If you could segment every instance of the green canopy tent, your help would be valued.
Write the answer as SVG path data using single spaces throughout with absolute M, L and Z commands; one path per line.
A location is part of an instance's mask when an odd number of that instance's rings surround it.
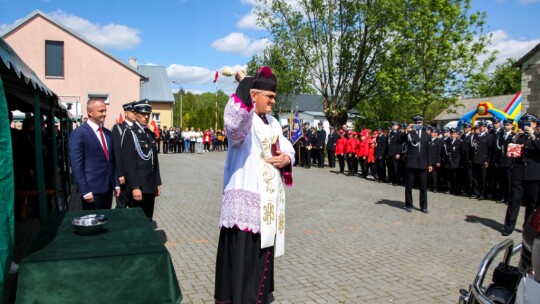
M 23 112 L 32 112 L 34 116 L 34 125 L 41 126 L 41 116 L 46 114 L 48 127 L 53 128 L 55 132 L 52 132 L 52 142 L 56 142 L 56 128 L 54 122 L 55 117 L 61 120 L 61 128 L 69 129 L 71 125 L 71 118 L 64 106 L 59 103 L 57 95 L 52 92 L 22 60 L 6 42 L 0 37 L 0 153 L 0 207 L 0 303 L 4 299 L 6 282 L 14 252 L 14 205 L 15 197 L 12 143 L 8 112 L 14 110 L 19 110 Z M 42 133 L 40 128 L 35 128 L 34 137 L 36 152 L 36 174 L 38 182 L 37 196 L 39 200 L 40 218 L 42 222 L 46 219 L 48 210 L 46 202 L 46 196 L 43 155 L 41 151 L 43 144 Z M 56 145 L 51 143 L 53 168 L 66 168 L 68 163 L 57 164 L 57 156 Z M 53 195 L 58 198 L 59 185 L 69 181 L 69 175 L 60 181 L 55 173 Z M 59 207 L 67 201 L 65 192 L 60 198 L 61 202 L 56 202 Z

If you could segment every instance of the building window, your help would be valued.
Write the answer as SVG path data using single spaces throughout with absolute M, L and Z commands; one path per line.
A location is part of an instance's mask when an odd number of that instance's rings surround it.
M 88 100 L 95 99 L 100 99 L 107 105 L 111 104 L 110 103 L 108 96 L 108 94 L 88 94 Z
M 159 123 L 160 121 L 160 113 L 154 113 L 156 112 L 152 113 L 152 120 L 154 120 Z
M 45 62 L 46 67 L 45 76 L 48 77 L 59 77 L 64 78 L 64 42 L 60 41 L 46 41 L 45 52 L 46 59 Z

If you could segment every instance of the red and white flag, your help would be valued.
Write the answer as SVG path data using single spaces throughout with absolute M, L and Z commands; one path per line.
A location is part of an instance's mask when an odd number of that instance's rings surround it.
M 214 78 L 213 83 L 216 83 L 219 75 L 218 70 L 217 71 L 216 69 Z
M 119 119 L 117 121 L 118 125 L 119 124 L 123 123 L 124 119 L 122 115 L 123 114 L 120 114 Z

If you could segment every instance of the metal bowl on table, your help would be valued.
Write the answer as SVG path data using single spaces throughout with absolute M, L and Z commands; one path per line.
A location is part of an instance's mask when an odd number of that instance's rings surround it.
M 97 234 L 103 231 L 104 224 L 108 221 L 107 217 L 104 215 L 91 214 L 86 216 L 78 217 L 72 220 L 72 224 L 74 228 L 74 232 L 78 234 L 85 235 L 90 235 Z

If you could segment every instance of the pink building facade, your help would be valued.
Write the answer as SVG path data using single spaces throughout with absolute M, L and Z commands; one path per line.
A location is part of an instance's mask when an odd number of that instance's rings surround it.
M 35 72 L 45 83 L 48 87 L 58 95 L 64 104 L 71 103 L 72 107 L 71 111 L 74 116 L 87 117 L 86 104 L 90 97 L 102 98 L 108 105 L 107 117 L 105 127 L 111 128 L 121 113 L 123 116 L 122 104 L 140 99 L 140 84 L 147 79 L 133 68 L 92 44 L 65 27 L 57 23 L 45 14 L 39 11 L 35 11 L 6 33 L 3 38 Z

